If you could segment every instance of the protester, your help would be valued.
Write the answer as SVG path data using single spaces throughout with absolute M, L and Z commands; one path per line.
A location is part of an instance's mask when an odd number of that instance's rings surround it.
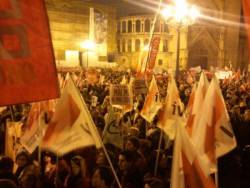
M 30 156 L 27 151 L 23 150 L 21 150 L 21 151 L 17 153 L 16 158 L 17 169 L 15 173 L 15 175 L 18 180 L 18 187 L 23 188 L 39 188 L 41 184 L 39 180 L 39 166 L 36 165 L 38 164 L 35 164 Z
M 1 179 L 6 179 L 12 181 L 16 186 L 18 183 L 18 181 L 16 177 L 14 176 L 13 172 L 14 162 L 10 157 L 6 156 L 0 156 L 0 179 L 3 180 Z
M 65 184 L 66 184 L 66 188 L 79 188 L 86 187 L 86 188 L 90 187 L 89 182 L 89 180 L 87 176 L 86 177 L 87 171 L 87 166 L 85 160 L 80 156 L 73 156 L 70 162 L 71 172 L 69 176 L 67 178 Z

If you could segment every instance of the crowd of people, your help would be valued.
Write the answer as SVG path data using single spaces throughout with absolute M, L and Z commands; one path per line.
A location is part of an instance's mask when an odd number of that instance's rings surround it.
M 94 122 L 103 140 L 106 149 L 97 149 L 93 146 L 75 150 L 64 156 L 59 157 L 49 151 L 40 151 L 39 148 L 31 154 L 22 148 L 16 153 L 15 160 L 9 157 L 4 155 L 4 145 L 0 145 L 0 151 L 2 155 L 0 158 L 0 187 L 13 187 L 30 188 L 28 187 L 68 188 L 89 187 L 94 188 L 119 187 L 119 182 L 122 188 L 165 188 L 170 187 L 171 165 L 172 161 L 173 141 L 157 126 L 158 118 L 157 114 L 151 123 L 147 122 L 140 114 L 147 93 L 139 94 L 133 97 L 134 108 L 128 111 L 116 108 L 110 104 L 109 88 L 111 84 L 120 84 L 124 79 L 128 85 L 132 77 L 133 73 L 125 71 L 102 70 L 98 71 L 98 76 L 104 79 L 95 83 L 89 83 L 85 75 L 81 73 L 72 73 L 72 77 L 79 89 L 88 107 Z M 237 141 L 237 148 L 224 157 L 219 160 L 219 183 L 220 187 L 237 187 L 231 182 L 224 179 L 229 177 L 232 170 L 240 173 L 241 179 L 234 181 L 238 185 L 239 181 L 242 183 L 240 187 L 245 187 L 250 186 L 248 179 L 250 175 L 250 130 L 250 76 L 235 73 L 235 75 L 227 79 L 220 80 L 220 84 L 223 95 Z M 0 117 L 1 143 L 4 144 L 5 125 L 8 118 L 17 121 L 24 121 L 23 125 L 25 130 L 25 122 L 31 105 L 29 104 L 11 106 L 2 111 Z M 193 85 L 199 78 L 199 74 L 187 71 L 183 71 L 177 79 L 177 84 L 179 91 L 180 97 L 184 105 L 187 106 Z M 155 75 L 160 94 L 161 101 L 163 101 L 167 94 L 167 88 L 169 76 L 166 72 L 160 75 Z M 93 105 L 93 96 L 98 100 Z M 66 74 L 62 73 L 60 76 L 65 78 Z M 149 85 L 150 79 L 148 79 L 145 84 Z M 109 162 L 112 162 L 112 169 Z M 211 75 L 207 75 L 209 80 Z M 162 140 L 160 135 L 164 135 Z

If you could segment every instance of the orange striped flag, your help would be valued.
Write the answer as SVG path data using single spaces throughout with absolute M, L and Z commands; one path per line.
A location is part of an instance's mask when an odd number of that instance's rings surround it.
M 154 76 L 153 75 L 149 89 L 149 91 L 144 103 L 144 105 L 140 113 L 143 118 L 149 122 L 152 122 L 153 120 L 153 119 L 161 107 L 162 106 L 160 102 L 160 96 L 157 84 Z

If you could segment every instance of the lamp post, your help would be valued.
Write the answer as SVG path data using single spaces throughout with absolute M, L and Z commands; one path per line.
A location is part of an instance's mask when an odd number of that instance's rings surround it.
M 82 42 L 81 41 L 80 47 L 81 45 L 81 48 L 85 50 L 87 52 L 86 61 L 86 68 L 88 68 L 88 67 L 89 61 L 88 63 L 89 56 L 88 58 L 89 54 L 89 51 L 93 51 L 94 50 L 96 45 L 94 41 L 90 40 L 86 40 Z M 81 60 L 83 59 L 80 59 L 80 63 L 82 67 L 82 63 Z M 82 55 L 82 52 L 80 52 L 80 55 Z
M 172 22 L 175 26 L 176 24 L 177 34 L 177 43 L 176 60 L 175 77 L 177 78 L 179 74 L 179 67 L 180 43 L 180 35 L 182 26 L 187 26 L 193 24 L 199 15 L 200 14 L 199 11 L 195 6 L 191 6 L 187 4 L 186 0 L 175 0 L 174 4 L 165 6 L 165 7 L 161 12 L 162 16 L 170 23 Z

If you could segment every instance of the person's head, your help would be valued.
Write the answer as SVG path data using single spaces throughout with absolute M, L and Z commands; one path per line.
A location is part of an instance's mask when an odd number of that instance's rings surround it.
M 31 161 L 29 154 L 28 155 L 27 151 L 23 150 L 19 152 L 18 152 L 16 156 L 16 162 L 17 166 L 22 168 L 23 167 L 24 167 L 30 163 Z
M 129 137 L 126 143 L 125 148 L 126 150 L 130 151 L 134 151 L 138 150 L 140 145 L 139 141 L 137 137 L 132 136 L 130 137 Z
M 119 160 L 118 165 L 119 163 L 119 169 L 122 171 L 124 171 L 128 170 L 131 166 L 133 162 L 133 154 L 129 151 L 122 151 L 119 155 Z
M 99 151 L 96 158 L 96 163 L 98 166 L 103 165 L 105 165 L 107 162 L 105 155 L 103 151 Z
M 0 156 L 0 171 L 8 172 L 12 172 L 13 170 L 14 163 L 12 159 L 10 157 L 6 156 Z
M 93 188 L 100 188 L 111 187 L 111 185 L 113 181 L 113 175 L 111 169 L 109 167 L 101 166 L 102 167 L 97 167 L 94 172 L 91 180 L 91 185 L 92 183 Z
M 54 160 L 55 156 L 51 153 L 49 152 L 45 152 L 44 155 L 44 161 L 47 165 L 49 163 L 53 163 L 56 161 Z
M 70 162 L 71 171 L 73 176 L 75 176 L 81 174 L 83 176 L 87 175 L 86 174 L 86 163 L 84 159 L 85 158 L 80 157 L 82 156 L 77 155 L 73 157 Z

